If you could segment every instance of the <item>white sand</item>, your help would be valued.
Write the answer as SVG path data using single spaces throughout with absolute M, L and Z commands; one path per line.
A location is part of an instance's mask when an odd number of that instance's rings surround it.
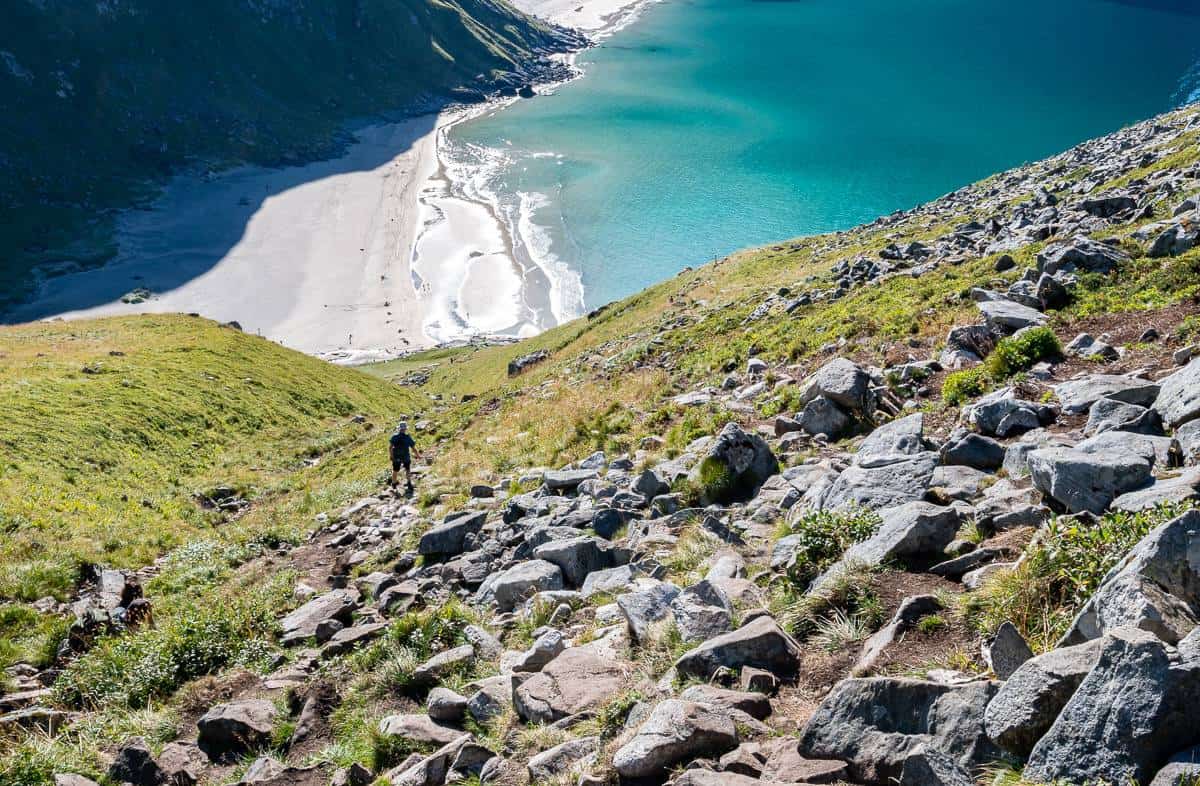
M 423 316 L 407 264 L 417 231 L 419 189 L 436 168 L 435 126 L 447 119 L 431 115 L 364 129 L 344 156 L 334 160 L 281 169 L 246 167 L 210 178 L 178 177 L 149 211 L 127 211 L 120 220 L 118 230 L 119 258 L 100 269 L 49 279 L 38 301 L 10 315 L 19 319 L 54 314 L 68 318 L 142 312 L 196 312 L 219 321 L 237 320 L 247 332 L 259 333 L 295 349 L 347 362 L 389 356 L 432 343 L 421 329 Z M 150 288 L 154 297 L 139 305 L 119 303 L 120 296 L 138 287 Z
M 470 335 L 528 336 L 572 316 L 582 308 L 582 295 L 562 294 L 567 274 L 515 263 L 511 237 L 488 206 L 453 193 L 438 158 L 439 137 L 448 125 L 495 106 L 422 117 L 366 128 L 340 159 L 281 169 L 245 167 L 210 177 L 182 176 L 172 181 L 150 210 L 126 210 L 117 221 L 118 257 L 99 269 L 47 279 L 37 300 L 4 316 L 9 322 L 51 317 L 75 318 L 150 312 L 195 312 L 221 322 L 235 320 L 248 332 L 259 334 L 295 349 L 347 364 L 382 359 Z M 521 10 L 598 37 L 628 22 L 646 0 L 515 0 Z M 122 296 L 138 288 L 150 289 L 152 296 L 141 304 L 120 303 Z

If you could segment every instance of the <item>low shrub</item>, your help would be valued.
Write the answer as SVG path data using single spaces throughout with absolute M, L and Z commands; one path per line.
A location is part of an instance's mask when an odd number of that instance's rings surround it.
M 986 369 L 981 366 L 950 373 L 943 382 L 942 397 L 945 402 L 952 406 L 958 406 L 985 393 L 990 385 L 990 377 L 987 373 Z
M 947 404 L 958 406 L 985 393 L 990 387 L 1000 384 L 1017 374 L 1027 370 L 1040 361 L 1062 355 L 1062 346 L 1052 329 L 1044 326 L 1031 328 L 1011 337 L 1001 339 L 982 365 L 954 372 L 948 375 L 943 383 L 942 398 Z
M 794 565 L 789 569 L 789 575 L 794 582 L 805 585 L 841 557 L 850 546 L 871 536 L 880 525 L 880 517 L 875 512 L 860 508 L 850 508 L 845 510 L 808 512 L 782 526 L 779 532 L 780 536 L 797 536 Z

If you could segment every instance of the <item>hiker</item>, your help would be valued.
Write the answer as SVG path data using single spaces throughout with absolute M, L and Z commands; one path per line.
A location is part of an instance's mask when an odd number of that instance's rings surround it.
M 398 473 L 403 467 L 406 477 L 406 490 L 410 495 L 413 491 L 410 450 L 415 451 L 415 441 L 407 432 L 408 426 L 407 422 L 401 421 L 389 440 L 389 452 L 392 468 L 391 486 L 396 486 L 398 481 Z M 418 460 L 422 457 L 416 453 Z

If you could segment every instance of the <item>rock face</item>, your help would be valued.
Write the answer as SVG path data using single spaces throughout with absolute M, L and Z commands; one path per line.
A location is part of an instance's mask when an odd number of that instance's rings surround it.
M 984 718 L 985 728 L 990 738 L 1007 751 L 1022 758 L 1027 757 L 1037 742 L 1051 726 L 1080 684 L 1094 666 L 1105 642 L 1102 638 L 1081 645 L 1059 648 L 1026 661 L 1005 681 L 987 707 Z
M 626 687 L 627 673 L 623 666 L 585 646 L 569 648 L 515 689 L 513 702 L 519 716 L 528 723 L 552 723 L 566 717 L 600 705 L 619 693 Z
M 706 705 L 674 699 L 669 699 L 658 704 L 631 740 L 615 752 L 612 762 L 618 773 L 624 778 L 640 778 L 659 775 L 674 765 L 700 754 L 718 754 L 738 745 L 738 734 L 733 720 L 728 714 Z
M 1200 608 L 1200 511 L 1190 511 L 1153 530 L 1108 573 L 1100 587 L 1078 614 L 1062 643 L 1077 644 L 1100 637 L 1110 630 L 1128 626 L 1151 632 L 1169 644 L 1177 643 L 1200 623 L 1196 610 Z
M 1142 456 L 1116 451 L 1090 452 L 1069 448 L 1047 448 L 1032 451 L 1027 458 L 1034 487 L 1059 504 L 1070 514 L 1085 511 L 1098 514 L 1104 513 L 1117 496 L 1148 484 L 1151 479 L 1151 464 Z
M 351 613 L 358 603 L 360 597 L 356 589 L 336 589 L 312 599 L 283 618 L 280 623 L 282 631 L 280 642 L 285 645 L 296 644 L 317 637 L 317 628 L 333 619 L 348 624 Z
M 920 749 L 926 747 L 949 754 L 959 766 L 968 771 L 999 756 L 1000 752 L 985 734 L 983 723 L 984 710 L 998 688 L 996 683 L 980 681 L 955 686 L 905 679 L 872 678 L 844 680 L 834 687 L 805 727 L 800 740 L 800 751 L 806 757 L 836 759 L 847 762 L 851 779 L 875 786 L 887 786 L 901 778 L 906 760 Z
M 1159 393 L 1153 404 L 1153 408 L 1159 414 L 1166 425 L 1174 429 L 1200 416 L 1200 358 L 1195 358 L 1187 366 L 1162 380 Z
M 1032 751 L 1024 776 L 1036 781 L 1149 781 L 1172 753 L 1200 742 L 1200 735 L 1193 722 L 1200 695 L 1200 664 L 1191 661 L 1173 665 L 1165 644 L 1149 633 L 1128 629 L 1114 630 L 1102 650 L 1096 665 L 1080 685 L 1060 715 Z
M 766 442 L 758 435 L 745 432 L 735 423 L 730 422 L 724 427 L 714 442 L 689 475 L 693 481 L 704 482 L 714 475 L 720 475 L 723 479 L 718 489 L 710 490 L 716 496 L 712 501 L 721 503 L 752 498 L 766 479 L 779 472 L 778 461 Z
M 448 517 L 445 521 L 423 534 L 418 545 L 418 552 L 423 555 L 456 555 L 463 552 L 465 538 L 469 535 L 477 533 L 486 519 L 486 511 L 468 512 Z
M 213 758 L 267 746 L 270 742 L 277 712 L 275 707 L 269 700 L 253 699 L 214 706 L 197 721 L 199 733 L 199 743 Z
M 799 644 L 770 617 L 761 615 L 736 630 L 711 639 L 680 657 L 675 666 L 678 673 L 707 680 L 721 667 L 737 669 L 747 666 L 764 669 L 782 677 L 793 675 L 797 670 L 801 653 Z

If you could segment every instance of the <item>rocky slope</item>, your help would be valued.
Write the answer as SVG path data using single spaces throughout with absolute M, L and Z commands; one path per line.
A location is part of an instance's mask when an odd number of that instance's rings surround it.
M 163 177 L 183 167 L 216 169 L 243 162 L 274 165 L 329 155 L 345 142 L 345 124 L 392 113 L 432 109 L 448 101 L 477 101 L 496 91 L 514 91 L 562 70 L 544 55 L 580 45 L 579 37 L 541 23 L 503 3 L 479 0 L 318 3 L 307 0 L 225 0 L 189 5 L 125 0 L 117 2 L 19 0 L 7 4 L 0 17 L 0 91 L 7 107 L 0 125 L 4 154 L 0 158 L 0 290 L 0 310 L 27 294 L 35 264 L 47 273 L 100 262 L 111 252 L 111 211 L 143 200 Z
M 70 610 L 47 598 L 34 603 L 71 626 L 52 660 L 9 666 L 4 777 L 16 783 L 273 783 L 392 783 L 860 784 L 1183 783 L 1196 774 L 1200 737 L 1187 717 L 1200 685 L 1200 574 L 1194 555 L 1200 493 L 1200 319 L 1199 108 L 1172 113 L 846 233 L 807 239 L 721 260 L 516 347 L 448 349 L 373 369 L 413 390 L 418 442 L 435 454 L 415 500 L 378 490 L 298 524 L 311 535 L 223 547 L 216 533 L 147 565 L 84 572 Z

